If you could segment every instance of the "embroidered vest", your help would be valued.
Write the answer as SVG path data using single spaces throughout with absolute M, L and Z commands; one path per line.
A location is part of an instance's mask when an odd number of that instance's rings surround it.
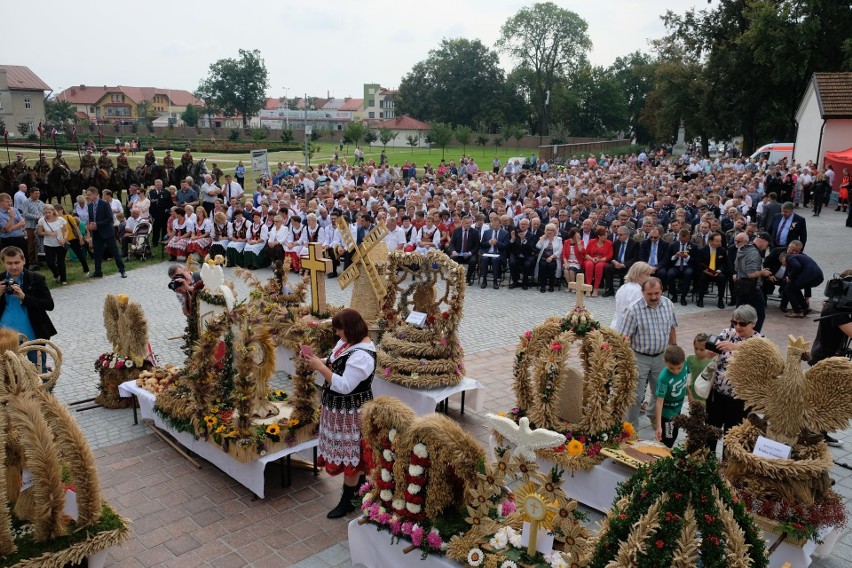
M 324 408 L 340 410 L 352 410 L 357 409 L 373 398 L 371 387 L 375 371 L 376 352 L 357 348 L 333 361 L 329 366 L 333 374 L 342 375 L 345 370 L 346 364 L 353 352 L 359 350 L 370 354 L 374 362 L 374 371 L 369 376 L 356 386 L 352 392 L 344 395 L 336 392 L 326 383 L 323 388 L 322 392 L 321 403 Z M 326 359 L 327 365 L 330 359 Z

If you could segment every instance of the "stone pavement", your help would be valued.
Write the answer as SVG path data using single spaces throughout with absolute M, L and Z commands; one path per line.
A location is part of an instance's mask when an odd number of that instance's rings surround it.
M 325 520 L 325 514 L 338 501 L 340 481 L 323 475 L 316 479 L 307 471 L 294 470 L 292 487 L 281 489 L 275 466 L 267 468 L 267 499 L 253 500 L 249 492 L 208 463 L 198 471 L 140 424 L 134 427 L 130 410 L 94 410 L 75 414 L 96 453 L 105 497 L 123 514 L 134 520 L 132 541 L 110 553 L 113 566 L 350 566 L 345 522 Z M 53 290 L 57 306 L 51 317 L 60 333 L 54 339 L 62 347 L 65 363 L 55 394 L 65 403 L 96 396 L 97 377 L 92 364 L 100 353 L 109 349 L 102 326 L 103 297 L 110 291 L 126 293 L 142 304 L 148 321 L 152 347 L 162 363 L 182 363 L 180 341 L 168 339 L 182 335 L 184 320 L 175 297 L 167 288 L 166 265 L 131 270 L 128 280 L 112 277 Z M 511 388 L 513 355 L 518 335 L 551 315 L 564 314 L 574 303 L 574 296 L 565 291 L 543 294 L 536 290 L 468 289 L 461 334 L 468 374 L 484 383 L 487 395 L 483 415 L 469 411 L 462 417 L 454 404 L 449 413 L 484 444 L 488 435 L 482 423 L 484 412 L 503 412 L 515 405 Z M 828 276 L 847 267 L 851 231 L 843 226 L 845 217 L 832 212 L 821 217 L 819 226 L 811 226 L 808 253 L 816 258 Z M 731 310 L 677 306 L 679 343 L 689 352 L 692 337 L 699 331 L 716 333 L 727 325 Z M 810 320 L 789 320 L 771 303 L 764 334 L 781 346 L 790 332 L 812 340 L 817 325 Z M 848 566 L 852 557 L 852 535 L 843 535 L 832 557 L 813 564 L 824 567 Z M 838 493 L 852 499 L 852 471 L 835 465 L 832 472 Z M 609 323 L 612 314 L 613 298 L 589 299 L 586 304 L 599 321 Z M 846 442 L 843 448 L 831 448 L 837 462 L 851 463 L 852 436 L 848 430 L 837 435 Z M 329 302 L 343 304 L 348 300 L 349 292 L 329 285 Z M 648 425 L 639 432 L 643 438 L 654 436 Z M 814 305 L 820 304 L 822 289 L 814 291 Z M 239 285 L 240 297 L 245 297 L 245 286 Z

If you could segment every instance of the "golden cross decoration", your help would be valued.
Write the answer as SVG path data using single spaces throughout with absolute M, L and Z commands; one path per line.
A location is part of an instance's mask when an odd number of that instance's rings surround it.
M 309 270 L 311 294 L 311 312 L 315 315 L 326 314 L 326 306 L 325 273 L 329 272 L 332 264 L 331 259 L 325 258 L 321 243 L 308 243 L 308 256 L 301 259 L 301 267 Z
M 584 293 L 589 292 L 593 290 L 593 286 L 585 283 L 584 275 L 581 273 L 576 276 L 576 281 L 568 284 L 569 289 L 576 291 L 576 306 L 583 308 L 584 306 Z
M 342 290 L 352 283 L 364 270 L 379 303 L 385 297 L 386 287 L 384 279 L 379 276 L 376 266 L 377 257 L 384 247 L 384 260 L 387 256 L 387 248 L 383 241 L 388 232 L 384 223 L 377 224 L 364 239 L 360 246 L 352 236 L 347 220 L 341 216 L 337 222 L 337 228 L 345 247 L 352 255 L 352 262 L 337 280 Z

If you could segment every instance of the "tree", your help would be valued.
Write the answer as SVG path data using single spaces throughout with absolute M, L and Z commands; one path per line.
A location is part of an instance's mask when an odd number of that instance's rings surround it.
M 488 138 L 483 134 L 479 134 L 476 139 L 475 142 L 478 146 L 483 147 L 488 143 Z
M 74 106 L 67 100 L 60 101 L 55 99 L 47 99 L 45 102 L 45 115 L 47 122 L 58 126 L 63 125 L 73 120 L 75 113 Z
M 195 127 L 198 125 L 199 117 L 199 112 L 196 106 L 188 104 L 185 111 L 180 115 L 181 120 L 186 124 L 184 125 L 191 127 Z
M 20 122 L 18 125 L 17 129 L 21 135 L 22 136 L 26 136 L 26 135 L 29 131 L 29 124 L 25 122 Z
M 591 49 L 591 42 L 587 34 L 587 23 L 575 13 L 561 8 L 552 2 L 545 2 L 522 8 L 503 24 L 496 47 L 519 62 L 521 67 L 529 68 L 533 80 L 530 86 L 531 101 L 543 110 L 547 92 L 552 90 L 557 78 L 566 76 L 568 70 L 576 68 L 585 61 L 587 52 Z M 543 117 L 539 117 L 537 130 L 541 134 L 546 134 Z
M 330 130 L 323 128 L 314 128 L 311 133 L 310 138 L 311 141 L 317 141 L 323 137 L 330 134 Z
M 378 138 L 385 149 L 387 145 L 398 136 L 398 132 L 386 127 L 383 127 L 378 129 Z
M 503 141 L 502 135 L 501 134 L 497 134 L 491 141 L 495 148 L 495 150 L 501 146 Z
M 572 94 L 576 97 L 576 108 L 572 109 L 568 117 L 571 131 L 580 136 L 598 137 L 611 136 L 615 131 L 628 129 L 627 107 L 620 84 L 615 76 L 607 72 L 604 68 L 585 65 L 576 73 L 571 85 Z
M 377 140 L 377 136 L 375 132 L 369 130 L 365 133 L 364 138 L 365 142 L 368 146 L 372 146 L 370 145 Z
M 438 48 L 430 51 L 426 59 L 415 64 L 412 69 L 401 81 L 396 101 L 397 114 L 407 114 L 429 122 L 435 121 L 474 127 L 482 123 L 492 126 L 502 121 L 502 108 L 506 93 L 504 73 L 500 68 L 497 53 L 483 45 L 480 40 L 458 39 L 443 39 Z
M 656 67 L 650 55 L 635 51 L 624 57 L 618 57 L 608 71 L 618 83 L 621 91 L 626 99 L 628 128 L 639 144 L 646 144 L 649 140 L 649 134 L 639 120 L 646 103 L 647 97 L 655 87 L 655 71 Z
M 256 115 L 266 104 L 266 92 L 269 87 L 268 72 L 259 50 L 248 51 L 240 49 L 238 59 L 221 59 L 210 65 L 208 76 L 200 84 L 196 92 L 197 97 L 210 102 L 229 116 L 241 115 L 244 128 L 248 125 L 249 118 Z
M 286 144 L 292 142 L 294 139 L 294 133 L 292 127 L 286 126 L 281 132 L 280 137 L 282 142 Z
M 412 149 L 412 155 L 413 153 L 413 149 L 418 146 L 420 139 L 419 135 L 408 134 L 406 138 L 407 143 Z
M 463 148 L 463 154 L 466 154 L 466 145 L 470 142 L 473 132 L 471 128 L 464 125 L 460 125 L 455 128 L 454 133 L 455 138 L 458 143 L 462 144 Z
M 437 122 L 432 124 L 432 125 L 428 131 L 428 137 L 431 143 L 441 148 L 442 150 L 442 160 L 445 156 L 445 149 L 453 137 L 453 129 L 449 124 Z
M 152 100 L 142 100 L 137 106 L 137 121 L 140 121 L 146 124 L 149 128 L 153 127 L 153 121 L 159 116 L 159 112 L 157 110 Z
M 352 121 L 347 124 L 344 130 L 344 140 L 357 146 L 360 140 L 365 137 L 368 131 L 368 127 L 360 119 L 355 121 Z

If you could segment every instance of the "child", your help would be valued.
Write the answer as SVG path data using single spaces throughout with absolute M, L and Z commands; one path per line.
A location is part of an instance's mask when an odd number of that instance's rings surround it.
M 685 364 L 685 353 L 681 347 L 674 345 L 669 345 L 664 352 L 664 360 L 666 367 L 662 371 L 658 379 L 656 394 L 657 398 L 655 411 L 656 439 L 666 444 L 669 448 L 673 446 L 678 434 L 678 429 L 671 420 L 680 413 L 682 405 L 687 389 L 687 378 L 689 369 Z
M 715 357 L 714 353 L 706 349 L 706 343 L 708 336 L 702 332 L 696 335 L 693 344 L 694 354 L 687 356 L 686 363 L 690 372 L 687 395 L 690 401 L 696 401 L 704 405 L 706 404 L 706 399 L 699 397 L 694 390 L 694 386 L 697 378 L 703 371 L 709 363 Z

